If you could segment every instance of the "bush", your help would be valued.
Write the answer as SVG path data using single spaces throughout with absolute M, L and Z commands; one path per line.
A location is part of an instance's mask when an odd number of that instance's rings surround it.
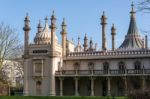
M 139 90 L 135 90 L 133 91 L 130 93 L 129 93 L 128 97 L 129 95 L 129 99 L 150 99 L 150 90 L 143 90 L 145 91 Z

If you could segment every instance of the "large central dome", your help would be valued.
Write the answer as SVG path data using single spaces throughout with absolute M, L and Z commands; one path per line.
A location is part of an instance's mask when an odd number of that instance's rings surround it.
M 35 37 L 34 40 L 35 44 L 50 44 L 51 42 L 51 31 L 48 24 L 48 19 L 46 16 L 45 21 L 45 25 L 44 29 L 42 28 L 41 23 L 42 22 L 39 22 L 38 27 L 38 32 L 37 32 Z M 55 36 L 56 42 L 58 40 L 56 34 Z

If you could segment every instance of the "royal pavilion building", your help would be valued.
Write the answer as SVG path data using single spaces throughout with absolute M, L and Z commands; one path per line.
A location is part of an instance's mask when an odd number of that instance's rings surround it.
M 102 30 L 100 34 L 102 37 L 102 49 L 98 51 L 97 44 L 93 43 L 93 40 L 88 38 L 85 33 L 83 44 L 80 42 L 80 38 L 79 36 L 77 45 L 74 44 L 74 42 L 67 39 L 67 32 L 66 30 L 67 26 L 64 19 L 61 25 L 62 29 L 60 33 L 61 37 L 61 43 L 59 43 L 56 34 L 56 17 L 53 11 L 52 15 L 50 19 L 51 21 L 50 25 L 48 22 L 48 17 L 45 18 L 45 26 L 42 25 L 40 21 L 37 27 L 37 32 L 34 38 L 34 43 L 30 44 L 29 42 L 30 26 L 30 20 L 28 15 L 25 17 L 23 31 L 24 29 L 24 53 L 22 57 L 24 69 L 24 95 L 27 96 L 89 96 L 126 96 L 130 92 L 137 90 L 146 90 L 150 88 L 150 50 L 148 47 L 148 39 L 146 35 L 143 40 L 141 36 L 136 23 L 134 5 L 132 4 L 131 8 L 130 17 L 130 21 L 128 31 L 125 36 L 125 39 L 123 40 L 121 45 L 117 48 L 115 46 L 115 41 L 116 29 L 114 25 L 112 25 L 111 32 L 112 49 L 107 49 L 106 36 L 106 29 L 107 19 L 105 14 L 103 13 L 101 17 L 101 22 Z

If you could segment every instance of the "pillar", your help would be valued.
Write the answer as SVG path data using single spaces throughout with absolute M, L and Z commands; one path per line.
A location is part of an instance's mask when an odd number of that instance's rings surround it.
M 127 77 L 122 78 L 124 79 L 124 83 L 125 91 L 124 95 L 127 96 Z
M 28 80 L 28 62 L 25 58 L 24 63 L 24 91 L 23 92 L 24 96 L 28 96 L 29 95 L 29 91 Z
M 92 77 L 90 78 L 91 82 L 91 96 L 94 96 L 94 82 L 95 78 Z
M 60 96 L 63 96 L 63 82 L 64 78 L 60 77 L 59 80 L 60 78 Z
M 110 77 L 107 77 L 107 89 L 108 87 L 107 91 L 107 95 L 110 96 L 111 96 L 111 86 Z
M 73 78 L 75 79 L 75 96 L 78 96 L 79 95 L 78 88 L 78 82 L 79 78 L 77 77 Z
M 145 88 L 145 77 L 143 75 L 142 80 L 142 89 L 144 92 Z

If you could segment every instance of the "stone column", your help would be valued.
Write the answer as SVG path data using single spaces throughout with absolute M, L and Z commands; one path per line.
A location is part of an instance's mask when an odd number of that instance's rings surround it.
M 63 96 L 63 82 L 64 78 L 60 77 L 59 80 L 60 78 L 60 96 Z
M 142 89 L 144 92 L 145 88 L 145 77 L 143 75 L 142 80 Z
M 107 92 L 108 90 L 107 95 L 110 96 L 111 96 L 111 86 L 110 77 L 107 77 L 107 89 L 108 87 Z
M 95 78 L 92 77 L 90 78 L 91 82 L 91 96 L 94 96 L 94 82 Z
M 27 68 L 28 64 L 28 62 L 25 58 L 24 63 L 24 73 L 25 71 L 24 76 L 24 93 L 23 91 L 24 96 L 28 96 L 29 92 L 27 91 L 29 91 L 28 86 L 28 66 Z
M 127 96 L 127 77 L 122 78 L 124 79 L 124 86 L 125 84 L 124 88 L 125 86 L 125 91 L 124 95 Z
M 77 77 L 73 78 L 75 79 L 75 96 L 78 96 L 79 95 L 78 88 L 78 82 L 79 78 Z

